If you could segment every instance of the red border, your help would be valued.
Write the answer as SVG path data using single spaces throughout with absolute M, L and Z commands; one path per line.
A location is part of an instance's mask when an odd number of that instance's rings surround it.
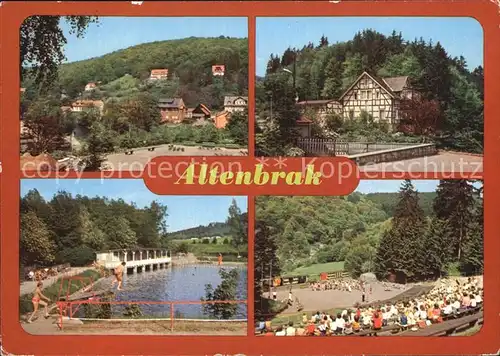
M 371 2 L 345 1 L 338 3 L 322 1 L 286 2 L 170 2 L 166 3 L 145 1 L 142 6 L 134 6 L 127 2 L 61 2 L 5 2 L 1 10 L 2 58 L 2 75 L 3 83 L 1 113 L 4 121 L 0 143 L 3 156 L 3 169 L 1 184 L 3 206 L 1 220 L 2 247 L 1 252 L 2 289 L 1 294 L 3 345 L 7 351 L 17 354 L 97 354 L 105 355 L 128 354 L 236 354 L 310 354 L 312 350 L 331 350 L 338 354 L 363 354 L 367 352 L 382 354 L 465 354 L 496 353 L 499 345 L 498 336 L 499 297 L 495 298 L 500 285 L 500 262 L 496 253 L 500 248 L 500 230 L 494 222 L 497 218 L 495 202 L 500 201 L 500 188 L 493 184 L 493 175 L 499 166 L 494 157 L 500 157 L 500 146 L 497 140 L 500 135 L 500 123 L 496 118 L 500 108 L 498 97 L 500 93 L 500 53 L 498 42 L 500 16 L 498 8 L 488 0 L 458 2 L 441 0 L 433 2 Z M 487 302 L 485 306 L 486 322 L 480 332 L 474 336 L 445 338 L 411 338 L 399 337 L 357 338 L 355 342 L 349 338 L 318 338 L 313 341 L 306 338 L 271 338 L 236 337 L 109 336 L 33 336 L 23 332 L 18 320 L 19 277 L 17 272 L 19 225 L 18 221 L 19 201 L 19 128 L 18 124 L 19 92 L 18 60 L 19 26 L 23 19 L 33 14 L 40 15 L 47 14 L 145 16 L 245 16 L 250 18 L 250 73 L 249 108 L 253 113 L 255 58 L 255 16 L 468 16 L 476 18 L 483 26 L 485 43 L 485 118 L 485 151 L 484 171 L 488 172 L 485 207 L 485 290 Z M 251 288 L 249 294 L 249 334 L 252 329 L 253 302 Z M 253 230 L 254 204 L 250 196 L 249 211 L 250 229 Z M 249 287 L 253 278 L 253 260 L 249 260 Z M 249 255 L 253 256 L 253 234 L 249 236 Z M 253 137 L 252 114 L 250 136 Z M 90 173 L 84 177 L 97 176 Z

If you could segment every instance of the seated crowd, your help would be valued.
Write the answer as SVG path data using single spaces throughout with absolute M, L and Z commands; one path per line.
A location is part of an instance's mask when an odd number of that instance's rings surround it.
M 416 331 L 442 321 L 462 311 L 482 306 L 483 300 L 483 291 L 476 278 L 469 278 L 462 283 L 458 280 L 443 280 L 427 294 L 409 300 L 375 306 L 361 306 L 357 303 L 353 309 L 345 310 L 335 315 L 317 311 L 311 318 L 305 312 L 302 317 L 302 322 L 297 326 L 291 321 L 286 325 L 273 328 L 270 321 L 261 320 L 256 330 L 266 336 L 317 336 L 340 335 L 352 335 L 367 330 L 381 330 L 385 327 L 393 326 L 392 330 L 409 330 Z
M 344 279 L 327 280 L 325 281 L 311 282 L 310 285 L 311 290 L 315 291 L 334 290 L 346 291 L 351 292 L 354 290 L 362 290 L 362 283 L 357 280 L 349 278 L 342 278 Z

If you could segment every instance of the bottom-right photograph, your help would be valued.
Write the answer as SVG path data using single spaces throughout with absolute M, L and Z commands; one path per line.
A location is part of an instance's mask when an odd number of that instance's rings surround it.
M 479 332 L 483 322 L 483 182 L 475 180 L 452 179 L 448 180 L 363 180 L 352 194 L 345 196 L 259 196 L 255 202 L 255 308 L 255 334 L 260 336 L 469 336 Z

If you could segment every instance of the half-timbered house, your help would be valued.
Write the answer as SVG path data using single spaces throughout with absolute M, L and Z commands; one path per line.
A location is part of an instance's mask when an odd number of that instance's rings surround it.
M 405 98 L 411 99 L 415 92 L 412 88 L 410 82 L 410 78 L 407 76 L 380 78 L 364 72 L 357 79 L 344 93 L 338 100 L 342 105 L 342 116 L 343 120 L 358 119 L 363 111 L 372 116 L 374 122 L 383 123 L 393 126 L 397 124 L 401 117 L 399 110 L 401 100 Z

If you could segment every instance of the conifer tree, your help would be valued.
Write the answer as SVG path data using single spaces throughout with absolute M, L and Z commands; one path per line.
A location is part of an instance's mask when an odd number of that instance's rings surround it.
M 452 250 L 454 257 L 453 261 L 460 261 L 461 258 L 464 240 L 467 234 L 467 229 L 473 218 L 474 200 L 474 189 L 471 183 L 463 179 L 457 180 L 441 180 L 436 191 L 437 195 L 434 201 L 433 207 L 435 215 L 438 219 L 445 220 L 449 222 L 453 238 L 451 242 Z
M 443 220 L 436 219 L 432 219 L 429 224 L 423 243 L 423 251 L 425 251 L 424 262 L 424 268 L 423 273 L 426 278 L 435 279 L 441 277 L 444 273 L 450 257 L 450 250 L 451 230 L 448 222 Z
M 481 197 L 479 197 L 472 221 L 469 226 L 463 246 L 463 253 L 460 262 L 460 269 L 463 274 L 472 275 L 482 274 L 484 267 L 484 227 L 483 202 Z
M 376 259 L 376 270 L 380 277 L 389 272 L 394 273 L 399 278 L 406 280 L 415 280 L 420 278 L 424 269 L 424 255 L 422 251 L 422 246 L 426 223 L 424 213 L 419 204 L 418 194 L 410 180 L 405 180 L 400 188 L 399 199 L 392 222 L 392 228 L 382 239 L 378 251 Z

